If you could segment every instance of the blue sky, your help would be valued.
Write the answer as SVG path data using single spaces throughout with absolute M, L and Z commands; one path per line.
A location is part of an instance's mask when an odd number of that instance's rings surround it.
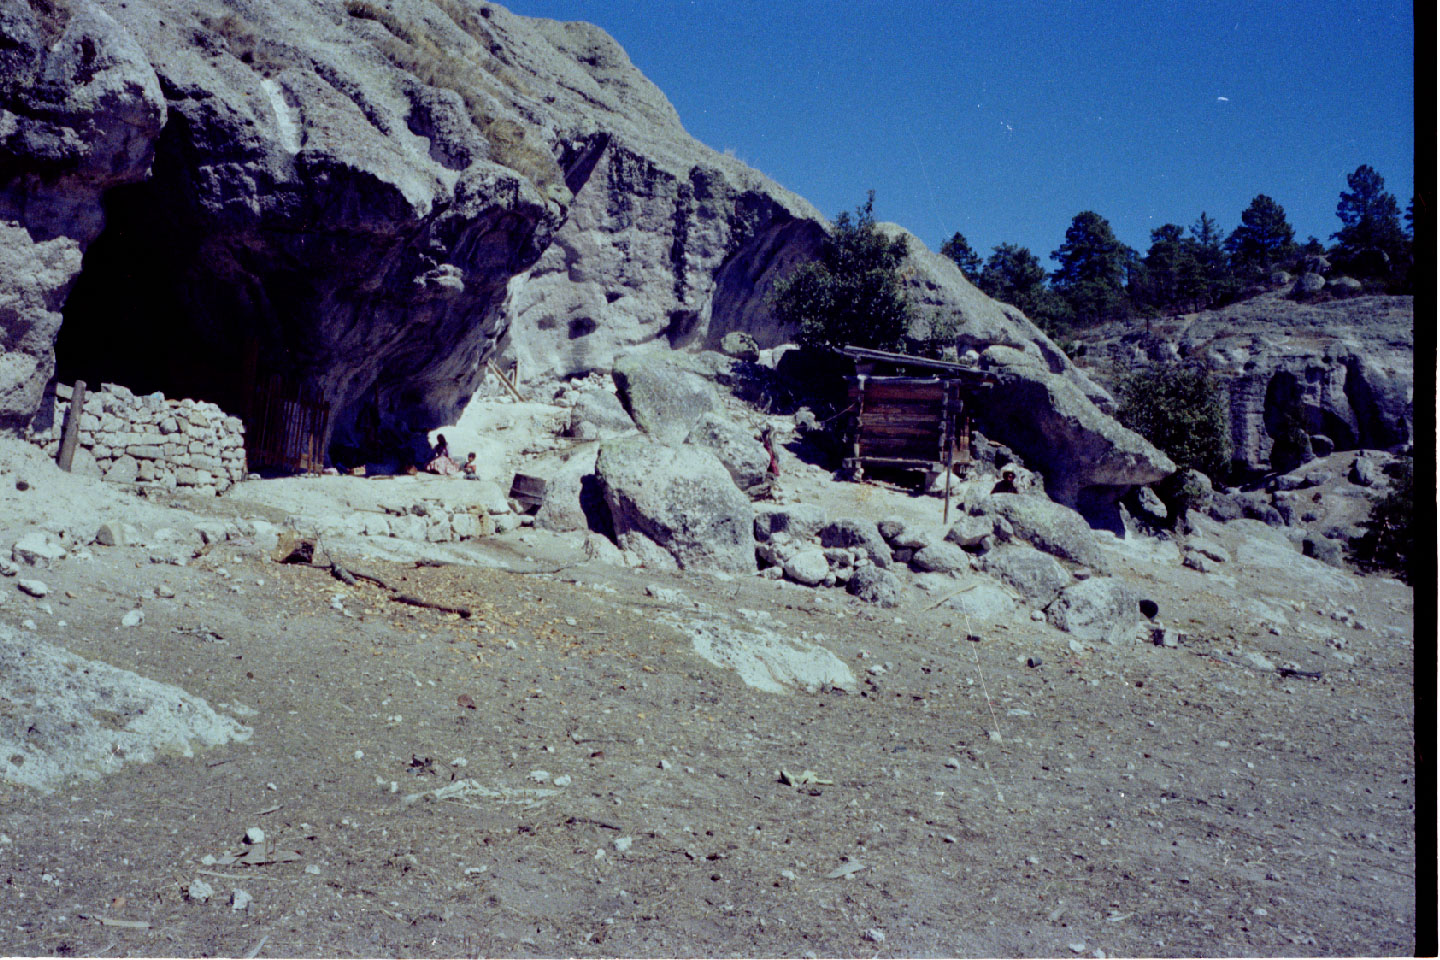
M 1110 221 L 1120 239 L 1144 252 L 1152 229 L 1170 221 L 1189 226 L 1204 209 L 1228 232 L 1255 194 L 1265 193 L 1283 205 L 1300 240 L 1312 234 L 1327 242 L 1339 225 L 1334 210 L 1347 175 L 1364 162 L 1378 169 L 1403 210 L 1414 191 L 1414 24 L 1411 6 L 1394 0 L 1218 3 L 1018 2 L 675 0 L 510 0 L 514 13 L 596 23 L 621 42 L 635 64 L 667 94 L 691 135 L 719 150 L 727 150 L 815 204 L 827 217 L 856 206 L 874 188 L 877 218 L 901 223 L 933 249 L 958 229 L 983 257 L 1000 241 L 1026 245 L 1047 264 L 1075 213 L 1092 208 Z

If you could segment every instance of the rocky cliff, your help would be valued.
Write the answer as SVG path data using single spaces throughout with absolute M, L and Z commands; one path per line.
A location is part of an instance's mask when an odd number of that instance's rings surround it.
M 1214 311 L 1127 325 L 1109 325 L 1081 333 L 1085 364 L 1098 378 L 1163 360 L 1199 359 L 1215 374 L 1227 398 L 1234 460 L 1242 474 L 1284 473 L 1310 459 L 1343 450 L 1400 448 L 1414 442 L 1414 302 L 1412 297 L 1367 296 L 1321 303 L 1299 303 L 1273 292 Z
M 531 388 L 612 365 L 616 357 L 644 344 L 697 349 L 739 329 L 767 347 L 793 338 L 774 322 L 765 300 L 773 281 L 816 250 L 829 225 L 806 201 L 688 136 L 670 104 L 604 32 L 590 25 L 521 18 L 494 4 L 453 0 L 23 0 L 0 10 L 0 259 L 0 429 L 25 425 L 53 374 L 208 400 L 240 414 L 255 379 L 278 374 L 321 395 L 331 406 L 329 449 L 337 458 L 392 451 L 417 432 L 454 421 L 496 354 L 514 360 Z M 1110 398 L 1019 313 L 982 296 L 947 262 L 913 240 L 908 282 L 928 324 L 952 324 L 962 348 L 985 352 L 985 362 L 1040 384 L 1037 415 L 1016 428 L 1034 435 L 1015 449 L 1053 450 L 1056 425 L 1101 442 L 1103 468 L 1060 487 L 1145 483 L 1168 469 L 1168 461 L 1103 416 Z

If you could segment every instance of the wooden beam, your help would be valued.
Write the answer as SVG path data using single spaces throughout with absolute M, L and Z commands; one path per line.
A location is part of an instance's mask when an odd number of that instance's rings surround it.
M 75 449 L 77 445 L 86 392 L 86 382 L 78 379 L 74 385 L 68 415 L 64 425 L 63 435 L 57 458 L 58 467 L 67 472 L 71 471 Z

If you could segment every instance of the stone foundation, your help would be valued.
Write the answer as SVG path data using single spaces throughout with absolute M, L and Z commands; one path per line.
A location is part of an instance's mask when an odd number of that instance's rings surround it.
M 189 488 L 201 493 L 220 493 L 247 475 L 242 422 L 211 403 L 189 400 L 167 400 L 160 392 L 138 397 L 121 385 L 103 383 L 98 390 L 86 392 L 73 468 L 75 472 L 96 472 L 107 481 L 166 489 Z M 51 456 L 57 456 L 73 393 L 72 386 L 58 384 L 48 391 L 26 437 Z

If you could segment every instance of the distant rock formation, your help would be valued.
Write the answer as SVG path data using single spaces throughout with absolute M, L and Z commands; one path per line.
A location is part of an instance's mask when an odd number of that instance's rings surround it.
M 1311 304 L 1296 303 L 1280 293 L 1271 293 L 1218 310 L 1124 326 L 1108 325 L 1079 334 L 1088 363 L 1098 376 L 1108 375 L 1113 363 L 1124 369 L 1179 358 L 1201 358 L 1216 375 L 1227 397 L 1234 462 L 1246 474 L 1285 473 L 1311 458 L 1336 451 L 1362 449 L 1396 449 L 1414 442 L 1414 303 L 1412 297 L 1368 296 Z

